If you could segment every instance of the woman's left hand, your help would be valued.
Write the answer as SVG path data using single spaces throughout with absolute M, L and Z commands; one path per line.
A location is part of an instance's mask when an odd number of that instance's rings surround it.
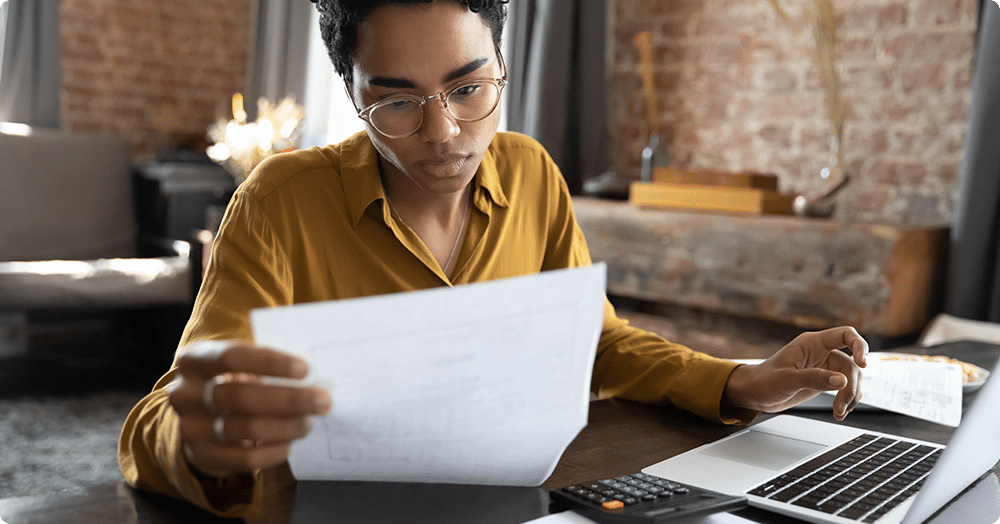
M 843 420 L 862 398 L 861 387 L 861 368 L 865 367 L 869 346 L 853 327 L 846 326 L 801 334 L 765 361 L 756 365 L 743 365 L 736 368 L 729 377 L 725 389 L 726 398 L 735 406 L 765 412 L 775 412 L 785 410 L 813 397 L 824 391 L 838 390 L 833 403 L 833 415 L 839 420 Z M 841 348 L 847 348 L 851 354 L 844 352 Z

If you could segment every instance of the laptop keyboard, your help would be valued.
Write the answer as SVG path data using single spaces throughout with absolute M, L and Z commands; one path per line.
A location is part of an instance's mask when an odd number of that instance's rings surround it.
M 748 494 L 788 503 L 849 519 L 869 523 L 873 522 L 917 492 L 943 449 L 870 434 L 864 434 L 750 490 Z

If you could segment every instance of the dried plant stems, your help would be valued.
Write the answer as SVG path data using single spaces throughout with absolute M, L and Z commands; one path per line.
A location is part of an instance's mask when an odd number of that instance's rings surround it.
M 792 25 L 790 18 L 781 6 L 777 0 L 769 0 L 769 1 L 776 12 L 783 20 L 785 23 L 791 27 Z
M 840 16 L 832 0 L 815 0 L 815 5 L 813 9 L 806 8 L 806 14 L 812 29 L 815 47 L 814 55 L 825 94 L 825 103 L 832 134 L 831 155 L 831 177 L 835 185 L 843 178 L 842 145 L 844 122 L 843 103 L 841 93 L 841 80 L 837 67 L 840 56 Z M 768 0 L 779 16 L 796 34 L 798 31 L 778 0 Z
M 832 0 L 817 0 L 813 21 L 813 30 L 816 60 L 826 97 L 826 104 L 829 119 L 836 144 L 836 154 L 838 169 L 842 164 L 842 158 L 841 147 L 843 136 L 844 117 L 841 93 L 841 80 L 836 65 L 840 57 L 839 46 L 840 42 L 839 35 L 840 20 Z

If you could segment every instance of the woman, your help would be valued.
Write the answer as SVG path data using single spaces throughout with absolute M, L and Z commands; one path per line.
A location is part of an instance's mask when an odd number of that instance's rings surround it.
M 252 308 L 363 296 L 461 284 L 591 264 L 585 242 L 573 214 L 570 196 L 558 169 L 537 142 L 518 134 L 498 133 L 500 94 L 507 76 L 499 49 L 505 6 L 498 1 L 318 1 L 322 32 L 337 71 L 343 78 L 367 130 L 340 144 L 279 155 L 261 164 L 236 193 L 219 233 L 203 283 L 173 367 L 134 409 L 123 429 L 119 454 L 122 470 L 131 485 L 181 498 L 224 516 L 241 516 L 261 509 L 264 478 L 286 463 L 290 443 L 309 432 L 309 416 L 327 413 L 334 401 L 322 388 L 275 384 L 273 378 L 304 378 L 308 364 L 278 350 L 253 346 L 247 313 Z M 860 367 L 864 366 L 867 343 L 849 326 L 801 335 L 761 365 L 744 366 L 700 354 L 628 325 L 605 301 L 605 321 L 594 367 L 593 389 L 601 398 L 615 396 L 646 402 L 670 404 L 722 423 L 747 423 L 757 412 L 782 410 L 826 390 L 838 390 L 833 413 L 840 420 L 860 401 Z

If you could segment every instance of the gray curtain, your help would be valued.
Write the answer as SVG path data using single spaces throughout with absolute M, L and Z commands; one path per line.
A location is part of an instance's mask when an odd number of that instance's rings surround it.
M 256 119 L 257 114 L 256 100 L 262 96 L 276 103 L 291 94 L 300 105 L 304 100 L 309 31 L 317 30 L 310 24 L 315 5 L 307 0 L 256 0 L 251 25 L 251 41 L 246 82 L 244 93 L 246 109 L 250 120 Z
M 510 41 L 510 56 L 506 57 L 509 73 L 508 125 L 511 130 L 522 132 L 535 138 L 546 148 L 561 169 L 572 193 L 580 194 L 584 182 L 605 172 L 609 166 L 608 137 L 605 115 L 605 74 L 606 0 L 516 0 L 509 4 L 512 24 L 506 36 Z
M 16 122 L 35 126 L 56 128 L 60 126 L 59 92 L 61 84 L 61 70 L 58 8 L 60 0 L 9 0 L 5 7 L 7 11 L 4 39 L 0 56 L 0 121 Z
M 1000 7 L 993 1 L 980 2 L 978 38 L 972 86 L 972 98 L 968 113 L 969 128 L 967 132 L 965 153 L 960 174 L 960 185 L 951 235 L 948 285 L 945 308 L 947 313 L 964 318 L 1000 322 L 1000 57 Z

